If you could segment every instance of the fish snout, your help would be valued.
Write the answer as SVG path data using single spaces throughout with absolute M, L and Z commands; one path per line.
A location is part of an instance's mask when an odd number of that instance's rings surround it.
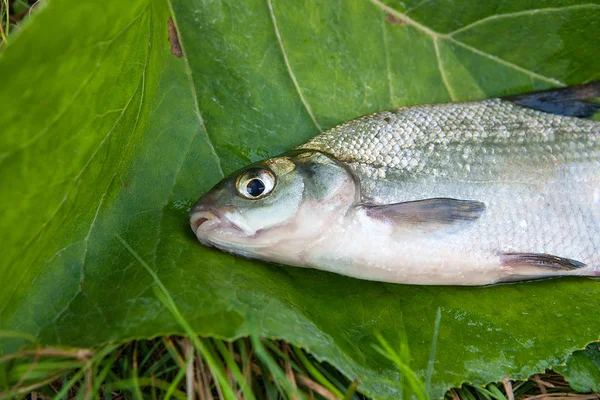
M 201 232 L 200 229 L 205 230 L 218 223 L 219 219 L 217 215 L 213 212 L 209 210 L 205 209 L 193 210 L 190 217 L 190 225 L 192 229 L 197 236 L 199 236 Z
M 190 226 L 198 238 L 201 242 L 205 239 L 206 233 L 212 228 L 219 224 L 220 220 L 220 216 L 214 207 L 214 194 L 209 192 L 199 199 L 190 210 Z

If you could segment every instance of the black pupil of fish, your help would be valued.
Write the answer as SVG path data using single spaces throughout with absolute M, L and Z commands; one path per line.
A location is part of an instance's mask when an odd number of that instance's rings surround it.
M 256 197 L 260 195 L 264 192 L 265 188 L 265 186 L 263 182 L 259 179 L 253 179 L 248 182 L 246 189 L 248 193 L 249 194 L 253 197 Z

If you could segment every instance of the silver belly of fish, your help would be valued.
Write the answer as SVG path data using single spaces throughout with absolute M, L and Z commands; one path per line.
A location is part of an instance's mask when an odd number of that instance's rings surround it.
M 593 114 L 599 106 L 583 100 L 600 96 L 600 82 L 577 87 L 477 102 L 417 106 L 365 116 L 333 128 L 284 155 L 252 164 L 222 181 L 198 200 L 191 211 L 191 226 L 201 243 L 240 255 L 290 265 L 315 268 L 363 279 L 397 283 L 437 285 L 479 285 L 565 275 L 600 276 L 600 123 L 582 118 Z

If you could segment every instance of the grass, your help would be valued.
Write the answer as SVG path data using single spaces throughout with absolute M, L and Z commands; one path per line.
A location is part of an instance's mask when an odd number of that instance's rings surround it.
M 0 358 L 0 399 L 17 398 L 34 394 L 40 398 L 134 398 L 138 399 L 171 398 L 225 399 L 234 398 L 256 399 L 284 397 L 291 398 L 362 399 L 356 392 L 356 385 L 348 382 L 333 368 L 315 361 L 311 356 L 300 349 L 283 342 L 244 338 L 231 342 L 195 337 L 213 357 L 212 362 L 204 358 L 190 339 L 182 337 L 162 337 L 157 339 L 134 341 L 121 345 L 109 345 L 93 350 L 88 349 L 44 348 L 25 350 Z M 217 375 L 216 370 L 224 372 L 224 380 Z
M 8 0 L 0 0 L 0 44 L 3 44 L 7 42 L 7 34 L 10 28 L 10 18 L 9 5 Z
M 10 39 L 10 32 L 18 25 L 20 21 L 29 16 L 31 12 L 38 3 L 45 0 L 0 0 L 0 50 Z
M 257 337 L 243 338 L 230 342 L 217 339 L 194 337 L 165 336 L 149 340 L 137 340 L 122 344 L 110 344 L 94 349 L 43 347 L 35 347 L 0 357 L 0 399 L 21 399 L 26 397 L 44 399 L 153 399 L 164 398 L 187 399 L 238 399 L 367 399 L 360 392 L 360 379 L 351 382 L 332 366 L 319 362 L 304 350 L 282 341 L 272 340 L 261 340 Z M 447 391 L 445 400 L 506 400 L 521 399 L 536 400 L 541 398 L 583 400 L 600 399 L 600 395 L 576 393 L 560 375 L 550 371 L 523 382 L 507 381 L 480 386 L 465 386 Z M 377 348 L 399 368 L 406 384 L 402 391 L 404 398 L 424 400 L 428 398 L 424 390 L 424 383 L 407 366 L 407 349 L 395 349 L 381 338 Z M 200 342 L 204 351 L 200 352 L 194 341 Z M 210 361 L 203 356 L 205 351 L 212 356 Z

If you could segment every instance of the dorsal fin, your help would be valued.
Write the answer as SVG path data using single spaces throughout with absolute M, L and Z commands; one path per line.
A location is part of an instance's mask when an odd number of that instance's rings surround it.
M 600 81 L 596 81 L 581 85 L 517 95 L 507 96 L 501 99 L 507 100 L 519 105 L 540 111 L 559 115 L 583 118 L 590 117 L 600 109 L 600 103 L 596 103 L 588 101 L 595 98 L 600 98 Z

